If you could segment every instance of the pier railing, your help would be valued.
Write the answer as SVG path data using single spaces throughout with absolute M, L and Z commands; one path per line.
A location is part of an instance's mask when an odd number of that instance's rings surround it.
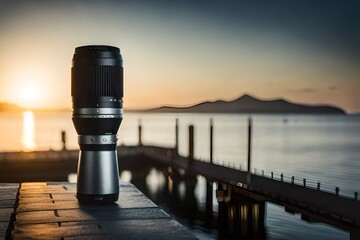
M 312 178 L 286 175 L 282 172 L 260 170 L 255 168 L 251 170 L 251 174 L 268 178 L 277 181 L 291 184 L 307 188 L 324 192 L 336 195 L 340 197 L 343 197 L 360 201 L 360 197 L 358 195 L 359 192 L 353 189 L 344 187 L 339 187 L 329 183 L 327 183 L 322 180 Z M 235 164 L 230 162 L 220 161 L 220 162 L 214 160 L 213 164 L 241 171 L 246 171 L 246 169 L 240 165 Z M 208 162 L 207 160 L 203 160 L 201 161 Z
M 318 180 L 310 178 L 304 178 L 296 176 L 290 176 L 284 175 L 284 173 L 272 171 L 267 171 L 254 169 L 253 174 L 260 176 L 266 177 L 274 180 L 301 186 L 312 189 L 329 193 L 334 194 L 339 196 L 353 199 L 358 200 L 358 192 L 353 190 L 353 189 L 342 187 L 341 188 L 330 184 L 324 183 Z
M 270 171 L 260 170 L 256 168 L 251 169 L 251 174 L 268 178 L 277 181 L 293 184 L 299 186 L 332 194 L 343 197 L 360 201 L 360 197 L 358 195 L 359 191 L 350 188 L 342 187 L 337 186 L 326 182 L 326 181 L 313 178 L 305 177 L 307 178 L 296 176 L 290 175 L 286 175 L 282 172 L 274 171 Z M 234 163 L 229 161 L 218 161 L 214 160 L 213 164 L 241 171 L 246 171 L 246 167 L 243 167 L 243 165 Z M 199 161 L 209 162 L 209 160 L 202 159 Z

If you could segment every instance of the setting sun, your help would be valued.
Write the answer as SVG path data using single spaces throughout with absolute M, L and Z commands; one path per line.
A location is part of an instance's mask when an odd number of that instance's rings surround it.
M 22 71 L 24 72 L 19 71 L 18 73 L 10 77 L 11 81 L 6 81 L 3 87 L 4 95 L 5 99 L 10 102 L 18 105 L 24 108 L 36 108 L 41 107 L 42 94 L 41 88 L 44 77 L 32 71 Z
M 30 85 L 24 86 L 19 89 L 19 94 L 17 97 L 19 102 L 17 103 L 23 107 L 32 107 L 36 106 L 37 101 L 40 99 L 40 94 L 39 87 L 35 85 Z

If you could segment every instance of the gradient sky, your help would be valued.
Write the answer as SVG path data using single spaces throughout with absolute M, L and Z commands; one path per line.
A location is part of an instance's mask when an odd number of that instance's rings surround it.
M 231 100 L 247 92 L 263 99 L 282 97 L 292 101 L 315 104 L 327 103 L 342 107 L 349 113 L 360 113 L 360 5 L 358 1 L 287 1 L 283 0 L 251 1 L 120 1 L 0 1 L 0 101 L 12 102 L 29 107 L 71 107 L 70 86 L 70 71 L 72 55 L 76 46 L 92 44 L 108 44 L 120 47 L 124 58 L 125 76 L 125 108 L 144 108 L 165 105 L 189 105 L 200 101 L 218 99 Z

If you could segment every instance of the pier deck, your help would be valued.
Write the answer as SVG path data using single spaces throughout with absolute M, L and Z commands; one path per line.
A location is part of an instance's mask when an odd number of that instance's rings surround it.
M 36 183 L 6 184 L 0 184 L 0 238 L 11 239 L 197 239 L 191 234 L 185 228 L 141 193 L 138 189 L 131 184 L 124 182 L 120 182 L 120 195 L 119 199 L 116 203 L 108 205 L 80 205 L 75 197 L 76 189 L 76 185 L 62 182 L 40 182 Z

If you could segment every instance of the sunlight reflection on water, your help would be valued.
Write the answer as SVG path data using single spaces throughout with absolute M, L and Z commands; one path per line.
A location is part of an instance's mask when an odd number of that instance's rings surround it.
M 32 111 L 24 111 L 23 114 L 23 126 L 22 137 L 21 141 L 23 148 L 24 151 L 31 151 L 35 149 L 37 145 L 36 146 L 35 135 L 35 122 L 34 115 Z

